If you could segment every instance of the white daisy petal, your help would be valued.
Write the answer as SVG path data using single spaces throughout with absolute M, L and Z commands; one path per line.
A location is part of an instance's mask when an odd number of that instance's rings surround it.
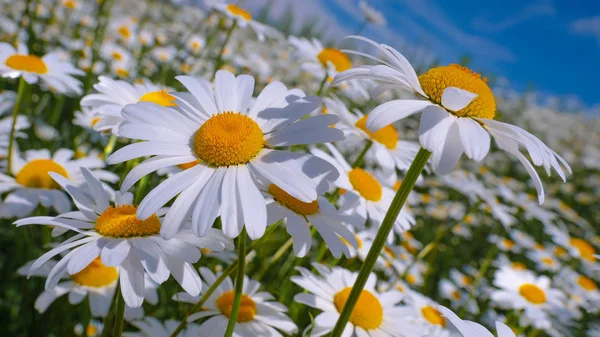
M 478 95 L 474 93 L 456 87 L 448 86 L 442 94 L 441 102 L 443 106 L 447 109 L 451 111 L 457 111 L 461 110 L 470 104 Z

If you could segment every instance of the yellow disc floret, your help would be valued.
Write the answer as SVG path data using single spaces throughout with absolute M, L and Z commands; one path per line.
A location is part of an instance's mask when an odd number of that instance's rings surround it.
M 439 325 L 443 327 L 447 326 L 446 325 L 446 320 L 438 310 L 431 306 L 425 306 L 421 308 L 421 313 L 426 320 L 430 323 L 434 325 Z
M 102 235 L 118 238 L 140 237 L 154 235 L 160 233 L 161 224 L 159 218 L 154 214 L 146 220 L 139 220 L 136 215 L 137 205 L 121 205 L 108 208 L 97 218 L 95 228 L 96 232 Z
M 371 174 L 360 168 L 353 168 L 348 174 L 350 182 L 355 190 L 358 191 L 361 196 L 370 201 L 380 201 L 383 192 L 382 187 L 379 183 Z
M 546 295 L 544 291 L 538 286 L 533 284 L 525 283 L 519 287 L 519 294 L 523 297 L 529 302 L 535 304 L 542 304 L 546 302 Z
M 594 247 L 591 245 L 586 241 L 582 239 L 576 238 L 571 238 L 570 240 L 570 244 L 576 248 L 579 251 L 580 257 L 591 262 L 595 262 L 596 260 Z
M 247 21 L 251 20 L 251 15 L 248 11 L 237 6 L 233 4 L 227 4 L 227 9 L 232 15 L 240 17 L 246 20 Z
M 485 78 L 482 79 L 480 75 L 472 71 L 465 67 L 455 64 L 433 68 L 419 76 L 419 81 L 423 90 L 429 97 L 429 99 L 438 104 L 441 104 L 442 95 L 445 89 L 449 87 L 456 87 L 478 95 L 468 106 L 458 111 L 452 113 L 459 117 L 474 117 L 490 119 L 494 118 L 496 109 L 496 105 L 493 93 L 487 83 Z
M 353 324 L 367 330 L 379 328 L 383 320 L 383 308 L 379 299 L 367 290 L 362 290 L 357 302 L 350 316 L 349 321 Z M 338 312 L 341 312 L 345 305 L 351 292 L 352 287 L 346 287 L 337 293 L 334 297 L 334 304 Z
M 225 166 L 246 164 L 258 154 L 263 147 L 264 143 L 264 137 L 262 131 L 257 123 L 247 116 L 240 113 L 225 112 L 213 116 L 209 119 L 199 128 L 194 137 L 194 142 L 195 152 L 198 158 L 210 165 L 215 166 Z
M 117 280 L 118 276 L 118 271 L 116 267 L 110 267 L 104 265 L 99 257 L 97 257 L 87 266 L 79 272 L 71 276 L 74 282 L 78 283 L 80 285 L 89 287 L 100 288 L 110 285 Z
M 241 303 L 239 309 L 237 318 L 237 322 L 247 322 L 253 320 L 257 312 L 256 302 L 246 294 L 242 294 L 241 299 Z M 232 311 L 234 296 L 234 291 L 230 290 L 220 295 L 216 301 L 216 305 L 223 315 L 230 317 Z
M 318 200 L 315 200 L 309 203 L 303 202 L 295 198 L 276 185 L 271 184 L 268 189 L 269 193 L 273 196 L 276 201 L 292 211 L 301 215 L 310 215 L 318 212 L 319 208 Z
M 9 67 L 16 70 L 24 71 L 33 73 L 44 74 L 48 72 L 47 66 L 43 60 L 39 57 L 34 55 L 28 55 L 17 54 L 9 56 L 4 63 Z
M 165 107 L 178 106 L 175 102 L 176 98 L 173 96 L 167 93 L 167 90 L 158 90 L 160 91 L 149 92 L 143 95 L 139 100 L 139 102 L 149 102 Z
M 317 56 L 318 60 L 320 61 L 323 66 L 327 67 L 328 63 L 329 62 L 333 64 L 337 72 L 341 72 L 350 69 L 352 65 L 350 60 L 348 56 L 344 53 L 336 49 L 332 48 L 324 48 Z
M 49 172 L 54 172 L 68 178 L 68 174 L 65 168 L 51 159 L 36 159 L 26 163 L 15 176 L 16 182 L 23 186 L 31 188 L 58 189 L 59 185 L 55 182 L 49 174 Z
M 355 125 L 357 127 L 364 131 L 371 139 L 380 143 L 385 146 L 389 149 L 395 149 L 396 147 L 399 135 L 397 129 L 392 125 L 388 125 L 373 133 L 366 126 L 367 116 L 365 115 L 358 120 Z
M 594 281 L 584 276 L 580 275 L 578 278 L 577 283 L 583 288 L 587 291 L 594 291 L 598 288 L 597 287 Z

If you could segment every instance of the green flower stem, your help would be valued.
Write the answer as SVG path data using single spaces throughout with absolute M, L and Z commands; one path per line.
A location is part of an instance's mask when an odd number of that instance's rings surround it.
M 328 78 L 327 70 L 325 68 L 325 75 L 316 94 L 316 96 L 321 96 L 323 93 L 325 86 L 326 83 Z
M 149 175 L 144 175 L 141 179 L 137 186 L 136 191 L 134 198 L 134 204 L 139 205 L 145 195 L 147 188 L 149 180 Z
M 13 149 L 15 142 L 15 132 L 17 119 L 19 112 L 21 106 L 23 101 L 28 84 L 27 83 L 22 76 L 20 77 L 16 101 L 13 108 L 12 117 L 13 118 L 10 132 L 7 159 L 7 171 L 9 175 L 15 172 L 11 172 L 13 155 Z
M 116 144 L 117 138 L 117 136 L 113 134 L 110 138 L 108 144 L 105 146 L 103 154 L 103 159 L 106 160 L 110 155 L 114 149 Z
M 285 252 L 288 249 L 292 246 L 293 242 L 293 238 L 291 236 L 271 257 L 261 268 L 257 276 L 253 277 L 254 280 L 258 281 L 262 280 L 263 277 L 267 270 L 269 270 L 270 266 L 282 257 Z
M 228 31 L 225 39 L 222 45 L 219 53 L 216 60 L 213 75 L 213 79 L 216 73 L 221 67 L 223 63 L 222 57 L 226 47 L 231 37 L 234 30 L 237 26 L 237 22 L 238 21 L 234 20 Z
M 117 291 L 116 298 L 117 303 L 116 304 L 116 308 L 114 320 L 113 332 L 112 337 L 121 337 L 123 326 L 125 306 L 125 301 L 123 297 L 120 288 L 120 284 L 115 291 Z
M 388 236 L 393 227 L 395 221 L 407 198 L 424 168 L 431 154 L 432 153 L 422 148 L 420 148 L 392 202 L 387 212 L 370 249 L 359 272 L 357 279 L 351 291 L 346 303 L 334 328 L 330 336 L 333 337 L 340 337 L 345 327 L 372 270 L 386 242 Z
M 84 93 L 87 93 L 91 87 L 91 84 L 94 77 L 93 70 L 95 62 L 99 59 L 100 55 L 100 48 L 104 39 L 104 35 L 109 22 L 113 4 L 115 2 L 112 0 L 105 0 L 99 3 L 97 14 L 97 23 L 96 27 L 94 31 L 94 40 L 95 42 L 92 48 L 91 62 L 84 84 Z
M 222 272 L 215 281 L 203 295 L 197 303 L 189 310 L 184 318 L 179 325 L 169 337 L 175 337 L 184 329 L 187 324 L 187 319 L 189 316 L 191 314 L 201 310 L 204 304 L 212 294 L 224 280 L 232 274 L 238 267 L 238 263 L 232 263 L 229 267 Z M 261 239 L 253 242 L 248 246 L 246 257 L 258 246 L 263 243 L 266 238 L 283 222 L 281 220 L 268 227 L 265 233 Z
M 352 168 L 356 168 L 362 165 L 365 156 L 368 151 L 371 147 L 373 143 L 372 141 L 367 141 L 363 149 L 352 165 Z
M 491 249 L 489 250 L 487 255 L 484 261 L 481 265 L 479 270 L 473 282 L 470 290 L 468 296 L 467 300 L 460 313 L 461 317 L 465 315 L 467 310 L 468 304 L 474 297 L 477 289 L 482 280 L 490 266 L 499 249 L 496 245 L 493 245 Z
M 225 332 L 224 337 L 231 337 L 233 333 L 237 320 L 241 302 L 245 272 L 245 266 L 246 232 L 245 227 L 238 237 L 238 265 L 236 278 L 235 283 L 235 289 L 233 302 L 231 311 L 227 327 Z

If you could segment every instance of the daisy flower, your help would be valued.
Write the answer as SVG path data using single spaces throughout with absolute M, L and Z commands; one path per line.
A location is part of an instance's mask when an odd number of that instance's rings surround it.
M 168 93 L 169 89 L 165 89 L 148 82 L 141 84 L 131 84 L 125 81 L 119 80 L 114 80 L 104 76 L 99 76 L 99 82 L 93 86 L 98 93 L 89 94 L 83 97 L 80 103 L 82 107 L 89 107 L 93 109 L 88 113 L 96 115 L 91 121 L 94 129 L 100 131 L 111 130 L 115 133 L 119 123 L 123 120 L 122 115 L 123 108 L 127 105 L 142 102 L 148 102 L 167 107 L 176 106 L 175 97 Z
M 86 337 L 96 337 L 100 336 L 103 330 L 104 326 L 104 324 L 96 320 L 90 320 L 86 328 L 85 326 L 85 331 L 84 330 L 84 325 L 80 323 L 77 324 L 74 328 L 74 332 L 76 336 L 84 336 L 84 332 Z
M 394 168 L 404 171 L 408 170 L 414 159 L 419 149 L 419 144 L 412 142 L 399 140 L 399 135 L 398 131 L 393 125 L 389 125 L 375 132 L 371 132 L 366 126 L 367 116 L 362 114 L 359 110 L 354 110 L 355 114 L 351 113 L 340 99 L 336 97 L 330 98 L 327 97 L 323 99 L 328 113 L 333 113 L 340 117 L 340 122 L 335 126 L 343 131 L 347 139 L 354 138 L 373 142 L 367 153 L 367 158 L 376 163 L 386 170 L 394 170 Z
M 346 52 L 367 57 L 378 62 L 376 66 L 360 66 L 336 75 L 333 84 L 350 79 L 365 78 L 381 81 L 385 87 L 398 87 L 413 92 L 418 98 L 392 100 L 377 107 L 369 115 L 366 126 L 373 133 L 392 123 L 411 115 L 422 112 L 419 128 L 420 143 L 426 149 L 432 152 L 432 164 L 434 172 L 445 175 L 454 169 L 463 153 L 475 161 L 481 161 L 490 150 L 490 135 L 494 137 L 499 148 L 516 156 L 525 167 L 533 181 L 537 191 L 540 204 L 544 202 L 544 193 L 542 183 L 534 167 L 519 150 L 520 145 L 525 147 L 535 166 L 543 166 L 548 176 L 552 167 L 565 182 L 564 168 L 570 174 L 571 169 L 564 159 L 533 135 L 517 126 L 493 120 L 496 110 L 496 104 L 494 96 L 486 81 L 477 74 L 466 68 L 455 64 L 433 68 L 418 77 L 414 69 L 403 55 L 389 46 L 358 36 L 351 36 L 351 38 L 367 42 L 385 55 L 382 59 L 356 51 Z
M 556 279 L 557 285 L 566 292 L 576 296 L 581 297 L 583 303 L 582 308 L 589 312 L 596 312 L 600 311 L 600 291 L 595 281 L 587 276 L 578 273 L 567 267 L 564 267 L 559 273 Z
M 367 1 L 361 0 L 359 3 L 359 8 L 362 13 L 364 17 L 366 22 L 376 25 L 381 26 L 385 26 L 387 22 L 384 14 L 376 9 L 369 5 Z
M 32 264 L 30 272 L 34 271 L 60 253 L 69 251 L 51 270 L 46 281 L 46 290 L 53 289 L 65 273 L 75 275 L 91 264 L 100 256 L 102 264 L 108 267 L 117 267 L 121 292 L 126 304 L 131 307 L 140 307 L 144 299 L 145 287 L 144 276 L 146 272 L 154 282 L 161 284 L 172 275 L 185 290 L 192 295 L 199 295 L 201 287 L 201 280 L 191 264 L 199 261 L 201 247 L 219 251 L 225 248 L 233 248 L 232 243 L 222 235 L 220 231 L 213 229 L 204 238 L 198 238 L 192 234 L 190 230 L 182 230 L 172 239 L 168 241 L 161 238 L 158 234 L 161 227 L 161 215 L 153 214 L 146 220 L 140 220 L 135 215 L 137 206 L 132 204 L 133 195 L 129 193 L 115 195 L 115 201 L 112 205 L 109 194 L 103 187 L 99 180 L 89 170 L 82 168 L 81 172 L 85 179 L 84 183 L 79 186 L 74 185 L 60 174 L 50 173 L 55 182 L 69 193 L 79 211 L 65 213 L 55 217 L 41 216 L 22 219 L 15 222 L 17 226 L 39 224 L 58 227 L 78 233 L 43 255 Z
M 25 46 L 20 44 L 17 51 L 10 43 L 0 42 L 0 77 L 17 78 L 22 76 L 25 81 L 30 84 L 37 83 L 40 78 L 42 82 L 57 92 L 65 94 L 82 94 L 81 82 L 72 76 L 86 74 L 67 62 L 62 61 L 57 53 L 49 53 L 42 57 L 29 54 Z
M 130 321 L 129 323 L 141 331 L 137 332 L 123 332 L 123 337 L 170 337 L 175 330 L 176 330 L 180 323 L 179 321 L 171 320 L 167 320 L 163 323 L 153 317 L 146 317 L 142 320 Z M 200 336 L 199 326 L 192 323 L 188 323 L 185 329 L 176 336 L 185 337 L 193 337 Z
M 546 231 L 552 236 L 553 242 L 567 249 L 570 255 L 579 259 L 586 264 L 598 265 L 598 260 L 595 247 L 588 241 L 583 238 L 571 237 L 567 229 L 564 225 L 556 226 L 549 225 L 545 226 Z
M 405 318 L 413 327 L 418 329 L 422 335 L 428 335 L 443 337 L 450 337 L 450 332 L 446 329 L 447 325 L 446 320 L 438 309 L 439 305 L 431 299 L 419 293 L 413 291 L 406 294 L 406 299 L 407 305 L 398 309 L 398 314 Z
M 51 178 L 49 173 L 55 173 L 74 184 L 78 184 L 84 181 L 80 168 L 87 168 L 93 170 L 96 175 L 105 181 L 112 182 L 118 181 L 118 176 L 108 171 L 100 170 L 106 165 L 101 159 L 95 156 L 88 156 L 77 159 L 73 159 L 75 152 L 68 149 L 59 149 L 52 156 L 47 149 L 41 150 L 29 150 L 24 152 L 22 157 L 18 155 L 13 156 L 13 162 L 9 172 L 13 172 L 13 176 L 0 173 L 0 193 L 9 192 L 4 201 L 4 205 L 0 209 L 0 217 L 8 218 L 28 216 L 39 204 L 45 207 L 53 207 L 59 214 L 71 210 L 71 204 L 64 192 L 60 190 L 60 185 Z
M 331 144 L 325 144 L 332 155 L 316 148 L 311 149 L 311 153 L 327 161 L 337 168 L 340 173 L 339 178 L 332 183 L 338 188 L 343 189 L 342 202 L 342 210 L 359 215 L 365 222 L 368 218 L 375 226 L 380 226 L 394 196 L 394 191 L 391 189 L 382 185 L 370 172 L 361 168 L 352 168 L 344 158 L 342 154 Z M 411 227 L 416 221 L 407 207 L 403 207 L 395 221 L 394 226 L 396 233 L 401 234 Z M 394 238 L 391 234 L 389 238 Z
M 70 304 L 75 305 L 82 302 L 87 296 L 92 317 L 104 317 L 108 314 L 116 288 L 118 277 L 118 268 L 104 265 L 99 257 L 98 257 L 79 272 L 69 276 L 69 278 L 62 277 L 63 282 L 59 283 L 53 288 L 45 291 L 39 295 L 34 304 L 35 309 L 41 313 L 45 312 L 50 305 L 58 298 L 68 294 L 68 300 Z M 44 277 L 48 277 L 53 268 L 56 266 L 56 261 L 50 260 L 39 268 L 30 272 L 30 268 L 34 261 L 28 263 L 17 271 L 18 274 Z M 157 290 L 158 286 L 146 273 L 145 278 L 145 287 L 144 296 L 147 302 L 156 305 L 159 301 Z M 144 311 L 142 307 L 134 308 L 127 306 L 125 308 L 125 318 L 129 320 L 143 317 Z
M 439 306 L 438 309 L 454 328 L 464 337 L 493 337 L 494 335 L 485 328 L 485 327 L 478 323 L 461 319 L 451 310 L 443 306 Z M 496 329 L 498 337 L 514 337 L 516 336 L 513 330 L 502 322 L 496 321 Z
M 7 117 L 0 119 L 0 167 L 3 167 L 7 164 L 2 160 L 7 157 L 10 138 L 10 133 L 13 121 L 13 119 L 11 116 L 7 116 Z M 26 138 L 27 134 L 19 131 L 29 128 L 30 126 L 29 120 L 25 116 L 19 115 L 17 118 L 15 125 L 15 137 Z
M 291 277 L 291 281 L 309 292 L 295 294 L 294 301 L 324 311 L 314 318 L 314 327 L 310 335 L 316 337 L 329 333 L 333 328 L 342 310 L 345 305 L 358 274 L 339 267 L 334 267 L 330 269 L 323 265 L 316 263 L 312 265 L 320 275 L 313 274 L 308 270 L 301 267 L 297 268 L 301 275 Z M 404 295 L 396 290 L 391 290 L 380 294 L 375 288 L 377 280 L 375 275 L 371 274 L 359 297 L 356 305 L 343 332 L 342 336 L 420 336 L 421 334 L 408 323 L 397 305 L 403 299 Z
M 211 7 L 231 19 L 235 21 L 238 26 L 244 29 L 248 27 L 254 31 L 260 41 L 264 41 L 265 37 L 277 38 L 283 36 L 277 29 L 261 23 L 252 19 L 252 16 L 250 12 L 234 4 L 222 2 L 224 3 L 219 3 L 211 4 Z
M 533 326 L 539 329 L 543 329 L 551 325 L 551 319 L 547 312 L 553 307 L 560 307 L 565 299 L 565 295 L 558 289 L 551 288 L 549 278 L 545 276 L 537 276 L 529 271 L 516 271 L 508 267 L 504 267 L 495 273 L 493 283 L 498 289 L 492 291 L 490 296 L 493 302 L 505 309 L 511 309 L 524 310 L 522 318 Z
M 160 234 L 165 238 L 172 238 L 191 215 L 195 235 L 202 236 L 220 214 L 224 233 L 229 237 L 236 237 L 245 226 L 251 239 L 261 238 L 267 224 L 266 203 L 254 180 L 261 179 L 277 186 L 291 196 L 303 202 L 310 203 L 317 199 L 316 183 L 311 177 L 323 175 L 329 179 L 336 179 L 335 167 L 311 155 L 272 149 L 277 147 L 335 141 L 343 139 L 343 133 L 329 126 L 337 122 L 337 117 L 324 115 L 301 119 L 321 105 L 318 97 L 305 97 L 302 91 L 297 89 L 289 90 L 280 82 L 271 82 L 251 105 L 255 79 L 246 75 L 235 76 L 227 71 L 217 71 L 214 92 L 205 81 L 182 75 L 178 79 L 191 93 L 176 94 L 178 106 L 174 108 L 142 103 L 126 107 L 123 113 L 124 120 L 117 131 L 121 136 L 145 141 L 129 145 L 113 153 L 108 161 L 113 164 L 139 157 L 153 156 L 131 170 L 123 182 L 121 192 L 126 191 L 143 176 L 162 168 L 196 161 L 195 166 L 173 175 L 147 194 L 137 211 L 138 218 L 145 220 L 171 199 L 177 197 L 165 218 Z
M 268 336 L 281 336 L 277 329 L 289 335 L 297 332 L 297 327 L 287 315 L 287 308 L 280 303 L 276 302 L 270 293 L 259 291 L 261 284 L 244 276 L 241 304 L 239 310 L 233 335 L 243 337 Z M 232 309 L 235 290 L 231 278 L 227 277 L 224 281 L 208 298 L 202 310 L 187 317 L 189 322 L 204 318 L 209 318 L 201 324 L 198 330 L 200 335 L 222 336 L 225 332 Z M 208 289 L 216 280 L 219 274 L 216 275 L 207 268 L 202 267 L 199 270 L 204 282 L 203 288 Z M 192 297 L 184 293 L 175 294 L 175 299 L 189 303 L 197 303 L 201 296 Z
M 296 57 L 303 61 L 302 69 L 310 73 L 317 78 L 322 78 L 326 76 L 333 76 L 339 72 L 347 71 L 352 67 L 352 63 L 350 59 L 346 54 L 339 50 L 334 48 L 325 48 L 320 40 L 314 38 L 310 40 L 300 37 L 290 36 L 288 41 L 295 49 L 295 53 Z

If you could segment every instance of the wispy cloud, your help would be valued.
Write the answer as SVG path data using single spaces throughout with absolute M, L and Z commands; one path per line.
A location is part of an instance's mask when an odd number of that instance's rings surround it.
M 481 31 L 491 33 L 495 33 L 507 30 L 531 19 L 542 17 L 554 17 L 556 14 L 556 10 L 551 1 L 540 1 L 539 2 L 531 3 L 527 5 L 515 13 L 495 22 L 491 20 L 488 16 L 482 16 L 478 17 L 473 20 L 473 27 Z
M 596 17 L 584 18 L 572 22 L 571 26 L 571 30 L 575 33 L 586 36 L 590 36 L 595 38 L 600 46 L 600 16 L 594 16 Z

